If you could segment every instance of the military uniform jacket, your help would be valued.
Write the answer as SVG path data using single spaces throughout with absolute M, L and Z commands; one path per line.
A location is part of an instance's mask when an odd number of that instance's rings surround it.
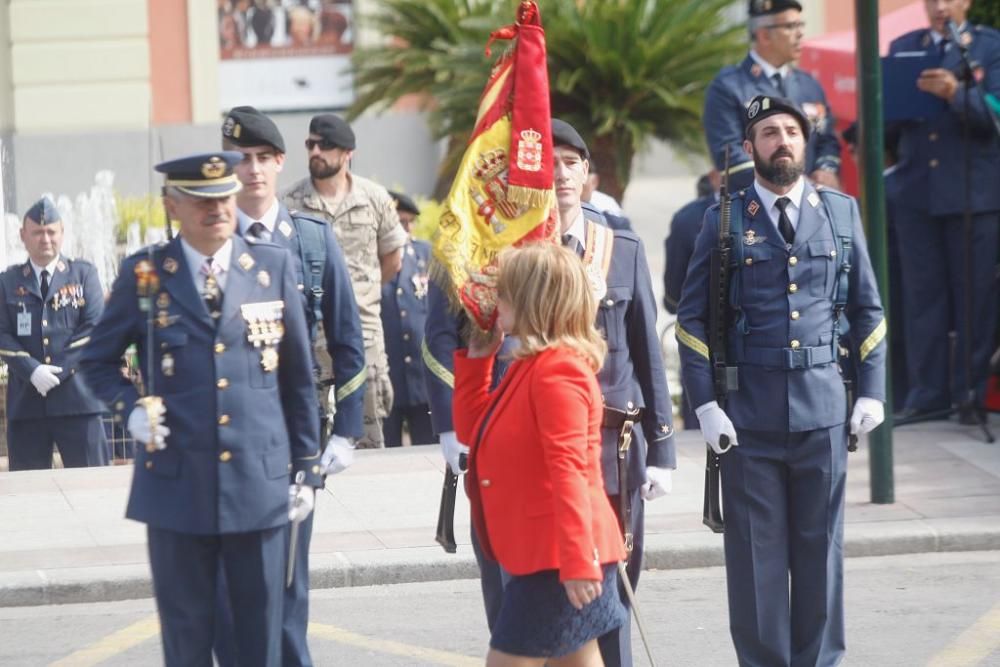
M 665 241 L 664 304 L 667 311 L 676 314 L 689 263 L 705 212 L 716 200 L 714 195 L 697 199 L 685 205 L 674 215 L 670 227 L 670 235 Z
M 730 269 L 743 319 L 736 317 L 728 333 L 729 357 L 738 366 L 739 390 L 729 393 L 726 412 L 737 428 L 765 431 L 798 432 L 825 428 L 844 423 L 847 413 L 842 379 L 832 356 L 834 340 L 833 297 L 838 267 L 833 227 L 826 208 L 815 188 L 806 182 L 794 244 L 788 250 L 757 195 L 754 187 L 734 197 L 732 206 L 743 206 L 743 264 Z M 885 401 L 885 321 L 855 200 L 832 190 L 829 194 L 849 200 L 853 233 L 846 316 L 850 323 L 851 354 L 858 372 L 858 395 Z M 710 253 L 718 243 L 718 204 L 708 210 L 695 246 L 678 311 L 678 327 L 683 381 L 693 407 L 716 400 L 709 361 Z
M 152 307 L 152 392 L 165 400 L 168 435 L 163 451 L 138 447 L 126 517 L 163 529 L 192 534 L 217 534 L 261 530 L 287 523 L 288 491 L 293 472 L 306 471 L 306 484 L 319 487 L 318 406 L 313 382 L 307 325 L 294 277 L 294 260 L 287 251 L 272 244 L 250 244 L 235 235 L 218 324 L 212 319 L 190 274 L 179 238 L 155 249 L 151 260 L 146 250 L 124 260 L 105 311 L 81 360 L 87 381 L 124 424 L 139 393 L 117 370 L 122 353 L 133 343 L 146 372 L 148 315 L 140 306 Z M 262 330 L 274 333 L 278 317 L 285 331 L 269 356 L 266 343 L 256 348 L 247 337 Z M 263 310 L 263 325 L 247 326 Z
M 322 264 L 323 275 L 321 282 L 323 293 L 320 303 L 323 336 L 332 362 L 336 401 L 333 433 L 345 437 L 359 438 L 363 433 L 362 417 L 363 413 L 364 384 L 367 376 L 364 353 L 364 341 L 357 307 L 345 260 L 334 234 L 326 223 L 319 219 L 290 212 L 285 205 L 280 203 L 271 242 L 287 249 L 294 257 L 296 285 L 302 293 L 303 308 L 309 325 L 314 325 L 309 302 L 303 290 L 308 283 L 304 277 L 302 237 L 296 230 L 296 223 L 317 226 L 324 241 L 325 260 Z M 239 211 L 238 232 L 244 236 L 252 220 Z M 307 270 L 320 270 L 320 266 L 312 266 Z
M 3 305 L 0 309 L 0 355 L 8 366 L 7 418 L 15 420 L 76 415 L 98 414 L 104 411 L 103 403 L 95 397 L 77 375 L 80 353 L 91 338 L 91 332 L 102 312 L 104 300 L 96 269 L 88 262 L 60 257 L 50 281 L 48 298 L 42 303 L 39 285 L 30 263 L 9 267 L 0 277 L 0 295 Z M 42 363 L 61 367 L 60 383 L 43 398 L 29 380 L 32 373 Z M 30 330 L 19 330 L 18 317 L 30 319 Z
M 389 373 L 394 393 L 394 407 L 405 407 L 426 404 L 427 400 L 421 351 L 428 310 L 428 265 L 431 249 L 427 241 L 411 240 L 405 247 L 400 271 L 393 280 L 383 286 L 381 314 L 389 363 Z
M 958 90 L 946 111 L 930 119 L 901 122 L 900 129 L 898 178 L 903 197 L 900 203 L 907 207 L 929 212 L 933 216 L 958 215 L 963 213 L 965 200 L 965 176 L 962 115 L 966 113 L 970 124 L 971 177 L 970 202 L 973 213 L 1000 211 L 1000 142 L 993 127 L 985 101 L 974 84 L 969 84 L 967 108 L 964 86 L 960 81 Z M 962 39 L 967 42 L 970 60 L 979 65 L 975 72 L 987 93 L 1000 97 L 1000 33 L 990 28 L 965 24 L 962 29 Z M 890 54 L 919 51 L 937 51 L 929 29 L 921 29 L 903 35 L 890 44 Z M 944 53 L 941 67 L 960 74 L 962 68 L 961 54 L 952 44 Z
M 709 86 L 706 92 L 703 120 L 708 147 L 715 166 L 720 172 L 724 171 L 726 145 L 730 146 L 730 174 L 739 174 L 738 182 L 749 184 L 753 178 L 753 160 L 743 149 L 745 108 L 755 95 L 784 97 L 799 104 L 813 125 L 806 152 L 806 174 L 820 168 L 840 171 L 840 146 L 835 131 L 835 122 L 823 91 L 818 81 L 806 72 L 796 68 L 789 68 L 790 73 L 783 81 L 784 95 L 751 56 L 747 56 L 740 65 L 724 67 Z
M 600 300 L 596 323 L 608 342 L 608 352 L 603 366 L 597 375 L 605 405 L 620 410 L 645 408 L 641 424 L 636 424 L 628 460 L 629 487 L 634 489 L 645 482 L 645 466 L 676 468 L 676 457 L 672 425 L 672 407 L 656 329 L 656 304 L 644 251 L 640 239 L 632 232 L 615 230 L 613 252 L 607 278 L 607 291 Z M 448 301 L 438 287 L 432 284 L 424 350 L 428 393 L 435 432 L 452 431 L 451 406 L 454 383 L 453 352 L 464 345 L 461 341 L 461 319 L 448 313 Z M 617 449 L 618 433 L 610 429 L 602 429 L 602 468 L 607 494 L 618 494 Z

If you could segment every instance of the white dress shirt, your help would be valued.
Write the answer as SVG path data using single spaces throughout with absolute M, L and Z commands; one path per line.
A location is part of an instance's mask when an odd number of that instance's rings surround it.
M 759 181 L 755 181 L 754 187 L 773 225 L 779 232 L 778 223 L 780 212 L 775 202 L 781 197 L 787 197 L 791 202 L 785 209 L 786 214 L 794 230 L 796 231 L 801 211 L 801 203 L 804 193 L 804 178 L 800 177 L 788 194 L 780 195 L 765 188 Z

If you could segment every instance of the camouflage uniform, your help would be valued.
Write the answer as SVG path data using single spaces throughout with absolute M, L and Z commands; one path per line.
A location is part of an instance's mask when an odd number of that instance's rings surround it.
M 383 448 L 382 420 L 390 413 L 393 398 L 380 314 L 381 284 L 381 267 L 379 258 L 404 246 L 408 237 L 399 222 L 393 201 L 385 189 L 372 181 L 349 173 L 350 190 L 335 211 L 321 198 L 308 177 L 294 184 L 283 196 L 283 201 L 291 210 L 299 210 L 327 220 L 332 226 L 345 256 L 359 310 L 363 332 L 368 373 L 364 403 L 364 436 L 356 445 L 360 448 Z M 331 365 L 326 349 L 317 350 L 325 376 L 329 377 Z M 321 335 L 316 340 L 325 340 Z

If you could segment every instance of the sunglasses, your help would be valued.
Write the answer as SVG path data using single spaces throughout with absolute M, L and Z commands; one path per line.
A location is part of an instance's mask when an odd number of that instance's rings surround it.
M 321 140 L 307 139 L 305 142 L 305 146 L 309 151 L 318 146 L 322 150 L 331 150 L 339 147 L 332 141 L 323 139 Z

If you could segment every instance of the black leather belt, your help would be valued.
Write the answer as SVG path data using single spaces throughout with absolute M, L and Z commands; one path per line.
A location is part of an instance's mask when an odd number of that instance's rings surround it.
M 829 345 L 818 347 L 778 348 L 768 348 L 746 347 L 743 356 L 743 363 L 787 370 L 805 369 L 828 364 L 834 361 L 833 347 Z
M 626 410 L 622 410 L 608 406 L 605 406 L 603 411 L 602 428 L 612 429 L 620 432 L 627 420 L 637 424 L 641 419 L 643 414 L 643 408 L 634 408 Z

